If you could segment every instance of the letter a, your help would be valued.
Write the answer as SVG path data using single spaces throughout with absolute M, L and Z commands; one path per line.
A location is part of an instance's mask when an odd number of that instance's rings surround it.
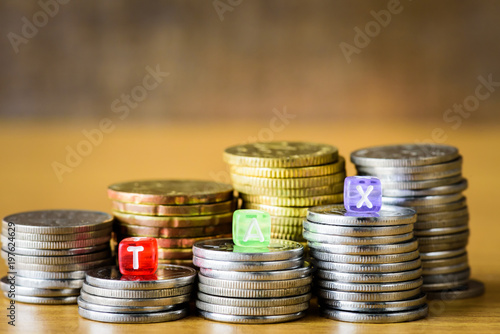
M 247 230 L 243 239 L 244 242 L 246 242 L 251 238 L 258 238 L 259 241 L 262 242 L 265 240 L 264 236 L 259 226 L 257 218 L 253 218 Z M 252 233 L 252 231 L 255 226 L 256 230 L 256 233 Z

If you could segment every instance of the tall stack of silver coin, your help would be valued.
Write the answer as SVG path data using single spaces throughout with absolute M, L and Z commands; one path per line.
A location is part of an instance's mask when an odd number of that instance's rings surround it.
M 304 237 L 308 242 L 313 263 L 317 269 L 314 282 L 322 315 L 339 321 L 381 323 L 411 321 L 425 317 L 428 311 L 425 295 L 421 293 L 422 279 L 422 272 L 417 243 L 413 236 L 413 224 L 416 219 L 415 211 L 408 208 L 385 206 L 376 214 L 352 213 L 346 211 L 343 205 L 325 205 L 309 209 L 307 219 L 304 223 Z
M 164 264 L 159 264 L 157 271 L 153 275 L 143 276 L 123 276 L 120 272 L 118 267 L 113 266 L 96 269 L 87 272 L 80 296 L 78 299 L 79 313 L 82 317 L 95 321 L 115 323 L 144 323 L 163 322 L 181 319 L 188 314 L 190 296 L 196 275 L 196 269 L 183 266 Z
M 48 210 L 42 211 L 25 212 L 6 216 L 2 222 L 2 256 L 6 261 L 8 271 L 7 276 L 2 277 L 0 285 L 6 298 L 21 302 L 40 304 L 74 304 L 80 292 L 86 270 L 115 263 L 111 257 L 110 244 L 113 216 L 102 212 L 75 210 Z
M 472 297 L 483 293 L 484 287 L 481 282 L 469 279 L 470 273 L 466 249 L 469 235 L 469 216 L 466 199 L 462 193 L 467 187 L 467 181 L 462 175 L 462 158 L 457 148 L 445 145 L 427 144 L 410 144 L 404 145 L 381 146 L 358 150 L 351 154 L 351 160 L 355 164 L 359 175 L 371 175 L 381 178 L 384 204 L 405 206 L 415 209 L 418 215 L 414 233 L 418 240 L 422 262 L 424 283 L 422 289 L 427 292 L 428 298 L 443 298 L 452 299 Z
M 299 242 L 273 239 L 268 247 L 255 249 L 235 246 L 231 239 L 218 239 L 199 242 L 193 246 L 194 259 L 193 263 L 200 268 L 197 300 L 196 306 L 200 315 L 205 318 L 216 321 L 234 323 L 277 323 L 295 320 L 303 317 L 309 305 L 312 278 L 311 274 L 312 268 L 303 258 L 304 248 Z

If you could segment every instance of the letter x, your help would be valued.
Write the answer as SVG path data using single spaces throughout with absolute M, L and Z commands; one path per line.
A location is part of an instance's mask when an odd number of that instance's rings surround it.
M 366 192 L 364 192 L 362 187 L 359 185 L 358 184 L 356 188 L 358 192 L 361 196 L 362 196 L 360 200 L 357 202 L 356 207 L 359 208 L 365 203 L 368 208 L 372 208 L 374 206 L 373 205 L 368 198 L 369 194 L 371 193 L 374 188 L 372 185 L 368 186 Z

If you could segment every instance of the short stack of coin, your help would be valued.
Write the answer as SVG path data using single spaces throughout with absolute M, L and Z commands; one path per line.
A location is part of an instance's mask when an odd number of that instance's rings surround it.
M 198 311 L 202 317 L 216 321 L 234 323 L 275 323 L 295 320 L 304 316 L 309 304 L 312 279 L 311 275 L 312 267 L 303 259 L 304 249 L 300 243 L 293 241 L 272 239 L 269 247 L 261 248 L 237 247 L 231 239 L 216 239 L 196 243 L 193 247 L 194 258 L 193 263 L 200 268 L 198 290 L 198 296 L 196 304 Z
M 384 205 L 378 214 L 348 213 L 342 205 L 328 205 L 309 208 L 307 219 L 304 223 L 304 237 L 308 242 L 313 263 L 317 269 L 314 283 L 321 313 L 326 317 L 342 321 L 380 323 L 411 321 L 426 317 L 428 310 L 425 295 L 420 292 L 423 281 L 417 241 L 413 236 L 413 224 L 417 218 L 413 209 Z
M 462 158 L 457 148 L 445 145 L 427 144 L 410 144 L 406 145 L 381 146 L 358 150 L 352 153 L 351 159 L 360 175 L 372 175 L 381 179 L 383 190 L 383 203 L 414 208 L 418 215 L 414 233 L 418 240 L 422 261 L 424 284 L 422 289 L 427 292 L 428 298 L 465 298 L 480 295 L 484 290 L 482 283 L 474 280 L 469 280 L 470 272 L 466 250 L 469 234 L 468 222 L 469 217 L 466 199 L 462 193 L 467 187 L 467 180 L 462 177 Z
M 179 180 L 156 180 L 152 181 L 141 181 L 118 183 L 108 187 L 108 196 L 112 201 L 113 213 L 116 219 L 115 230 L 118 242 L 124 238 L 133 236 L 148 237 L 155 237 L 159 243 L 159 263 L 192 265 L 192 247 L 195 242 L 201 240 L 231 236 L 232 224 L 232 214 L 236 207 L 236 203 L 233 197 L 233 189 L 231 185 L 207 181 Z
M 111 256 L 110 243 L 113 217 L 107 213 L 91 211 L 75 210 L 47 210 L 18 213 L 5 217 L 2 222 L 2 256 L 7 263 L 8 275 L 1 279 L 0 285 L 6 297 L 21 302 L 39 304 L 74 304 L 80 292 L 86 270 L 114 263 Z
M 302 222 L 307 212 L 307 208 L 311 206 L 334 203 L 341 203 L 343 199 L 343 184 L 345 176 L 345 161 L 343 157 L 339 156 L 337 148 L 329 145 L 300 142 L 284 142 L 259 143 L 240 145 L 227 148 L 224 153 L 224 161 L 230 165 L 232 183 L 242 199 L 244 208 L 262 210 L 271 213 L 272 233 L 271 238 L 302 241 Z
M 78 299 L 79 313 L 82 317 L 95 321 L 115 323 L 142 323 L 163 322 L 175 320 L 185 317 L 188 313 L 190 295 L 196 276 L 196 270 L 188 267 L 175 265 L 160 264 L 155 274 L 146 276 L 123 276 L 117 266 L 104 267 L 87 272 L 80 296 Z

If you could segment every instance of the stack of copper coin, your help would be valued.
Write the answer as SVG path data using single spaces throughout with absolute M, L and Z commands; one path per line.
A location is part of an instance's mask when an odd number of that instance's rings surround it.
M 343 199 L 343 184 L 345 176 L 345 161 L 343 157 L 339 156 L 337 148 L 330 145 L 300 142 L 282 142 L 259 143 L 240 145 L 227 148 L 224 153 L 224 161 L 230 165 L 232 183 L 242 199 L 244 208 L 262 210 L 271 213 L 272 232 L 271 238 L 284 239 L 304 242 L 302 235 L 302 222 L 307 214 L 307 207 L 325 204 L 341 203 Z
M 155 237 L 159 244 L 159 263 L 192 265 L 192 247 L 194 243 L 201 240 L 231 236 L 231 230 L 232 214 L 236 207 L 232 186 L 226 184 L 207 181 L 177 180 L 154 180 L 150 181 L 138 181 L 113 184 L 108 189 L 108 196 L 112 201 L 113 213 L 116 219 L 115 230 L 118 242 L 124 238 L 137 236 L 148 237 Z
M 7 298 L 21 302 L 39 304 L 74 304 L 82 286 L 85 271 L 114 263 L 111 256 L 110 245 L 113 216 L 102 212 L 78 210 L 45 210 L 13 214 L 4 218 L 2 224 L 2 256 L 6 261 L 9 274 L 0 280 L 0 287 Z

